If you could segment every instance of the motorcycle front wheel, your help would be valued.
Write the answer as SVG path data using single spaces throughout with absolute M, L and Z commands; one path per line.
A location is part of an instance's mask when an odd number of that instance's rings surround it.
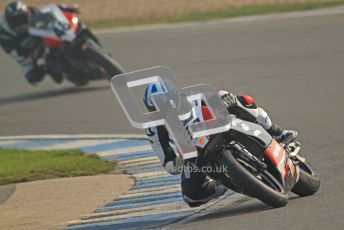
M 95 42 L 93 40 L 89 39 L 87 41 L 87 48 L 83 51 L 86 56 L 95 63 L 104 68 L 108 74 L 108 78 L 106 78 L 110 81 L 113 76 L 124 73 L 125 71 L 121 65 L 115 61 L 113 57 L 105 50 Z
M 234 153 L 230 150 L 225 150 L 219 160 L 218 164 L 226 166 L 228 171 L 228 175 L 235 184 L 235 185 L 239 187 L 248 195 L 258 199 L 263 202 L 272 207 L 276 208 L 285 206 L 288 203 L 289 197 L 282 184 L 272 175 L 268 171 L 264 170 L 259 170 L 253 165 L 249 162 L 244 159 L 245 158 L 238 157 L 236 153 Z
M 311 164 L 307 161 L 303 162 L 300 162 L 299 165 L 300 172 L 298 181 L 295 185 L 292 190 L 292 192 L 300 196 L 307 196 L 312 195 L 318 191 L 320 186 L 320 181 L 319 176 L 317 172 Z

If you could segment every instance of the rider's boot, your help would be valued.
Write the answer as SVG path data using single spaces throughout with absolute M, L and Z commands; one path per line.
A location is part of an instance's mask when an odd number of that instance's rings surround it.
M 218 183 L 218 182 L 211 180 L 210 180 L 206 182 L 208 184 L 205 186 L 213 187 L 213 193 L 209 196 L 205 198 L 196 200 L 191 199 L 185 195 L 183 195 L 183 198 L 186 203 L 191 207 L 199 207 L 199 206 L 208 202 L 213 199 L 217 198 L 225 194 L 228 189 L 228 188 L 223 185 Z

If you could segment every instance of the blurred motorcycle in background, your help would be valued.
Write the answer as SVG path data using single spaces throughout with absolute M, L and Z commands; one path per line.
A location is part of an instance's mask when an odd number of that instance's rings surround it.
M 71 82 L 77 86 L 82 86 L 87 84 L 91 81 L 105 79 L 109 80 L 115 75 L 123 73 L 125 71 L 103 47 L 97 38 L 78 18 L 79 8 L 50 4 L 40 8 L 40 14 L 35 15 L 33 22 L 28 31 L 31 37 L 27 39 L 23 45 L 27 47 L 34 46 L 34 39 L 39 37 L 44 45 L 33 53 L 33 58 L 44 63 L 45 68 L 47 68 L 47 72 L 58 74 L 63 78 Z

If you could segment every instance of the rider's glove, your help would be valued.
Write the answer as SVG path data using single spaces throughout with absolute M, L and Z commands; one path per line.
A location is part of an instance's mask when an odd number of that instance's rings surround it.
M 221 99 L 225 105 L 227 109 L 228 109 L 236 105 L 236 97 L 235 95 L 231 93 L 226 93 L 228 94 L 224 94 L 221 98 Z

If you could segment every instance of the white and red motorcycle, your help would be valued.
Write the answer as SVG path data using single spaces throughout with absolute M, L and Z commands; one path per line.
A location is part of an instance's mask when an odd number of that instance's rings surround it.
M 36 54 L 38 57 L 45 53 L 44 60 L 48 68 L 47 72 L 52 71 L 61 75 L 63 79 L 66 79 L 78 86 L 87 84 L 89 81 L 105 79 L 110 80 L 113 76 L 124 72 L 124 70 L 102 46 L 96 36 L 78 19 L 77 15 L 80 10 L 76 7 L 68 7 L 52 4 L 40 7 L 40 13 L 33 18 L 33 22 L 28 31 L 32 38 L 40 41 L 43 45 L 41 51 Z M 28 40 L 27 46 L 32 45 L 32 41 Z
M 307 196 L 312 195 L 317 192 L 320 186 L 320 181 L 318 173 L 312 165 L 300 154 L 301 146 L 300 142 L 294 141 L 286 145 L 278 143 L 261 125 L 239 119 L 233 116 L 231 127 L 228 132 L 213 135 L 209 138 L 203 137 L 201 141 L 202 144 L 198 145 L 198 139 L 194 140 L 198 150 L 198 157 L 192 162 L 199 168 L 206 166 L 213 168 L 221 168 L 228 169 L 224 172 L 217 172 L 214 169 L 208 176 L 229 188 L 235 191 L 258 199 L 272 207 L 281 207 L 286 205 L 289 199 L 288 192 L 292 192 L 300 196 Z M 211 120 L 212 116 L 207 107 L 202 105 L 202 112 L 204 120 Z

